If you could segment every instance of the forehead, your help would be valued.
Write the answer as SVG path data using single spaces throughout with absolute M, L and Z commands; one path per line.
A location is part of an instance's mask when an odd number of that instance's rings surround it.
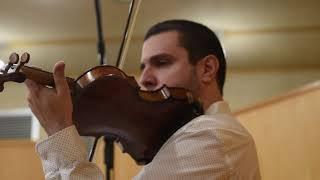
M 142 56 L 141 60 L 143 61 L 149 58 L 158 54 L 169 54 L 173 55 L 177 53 L 179 52 L 177 51 L 185 49 L 179 45 L 179 33 L 176 31 L 167 31 L 169 32 L 164 32 L 154 35 L 150 37 L 143 43 L 142 52 Z

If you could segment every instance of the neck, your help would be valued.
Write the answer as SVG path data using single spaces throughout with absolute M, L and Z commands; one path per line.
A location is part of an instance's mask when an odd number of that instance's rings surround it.
M 216 102 L 219 101 L 223 100 L 223 98 L 220 92 L 216 86 L 209 86 L 207 87 L 202 89 L 200 94 L 199 97 L 200 100 L 203 106 L 204 110 L 208 110 L 207 109 L 211 104 Z

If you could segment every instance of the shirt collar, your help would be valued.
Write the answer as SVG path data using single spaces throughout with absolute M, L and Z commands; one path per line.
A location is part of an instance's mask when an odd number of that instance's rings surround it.
M 205 109 L 205 114 L 210 115 L 221 113 L 231 114 L 231 111 L 229 106 L 227 102 L 225 101 L 218 101 L 216 102 L 211 104 L 207 109 L 206 111 Z

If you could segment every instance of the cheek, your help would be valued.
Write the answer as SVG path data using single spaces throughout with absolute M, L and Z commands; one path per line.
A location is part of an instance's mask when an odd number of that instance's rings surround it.
M 165 84 L 170 87 L 181 87 L 185 88 L 190 89 L 190 84 L 193 83 L 189 81 L 191 81 L 191 74 L 192 76 L 190 69 L 186 68 L 172 68 L 172 69 L 165 71 L 167 72 L 159 73 L 159 85 L 161 85 Z

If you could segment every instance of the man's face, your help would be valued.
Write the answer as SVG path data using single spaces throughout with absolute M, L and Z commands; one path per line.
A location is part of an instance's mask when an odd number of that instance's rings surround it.
M 145 90 L 155 90 L 160 88 L 164 85 L 171 87 L 182 87 L 190 90 L 194 92 L 198 89 L 198 82 L 196 74 L 196 68 L 189 63 L 187 50 L 179 45 L 178 32 L 174 31 L 170 31 L 154 35 L 150 37 L 144 42 L 142 52 L 141 65 L 141 69 L 140 86 Z

